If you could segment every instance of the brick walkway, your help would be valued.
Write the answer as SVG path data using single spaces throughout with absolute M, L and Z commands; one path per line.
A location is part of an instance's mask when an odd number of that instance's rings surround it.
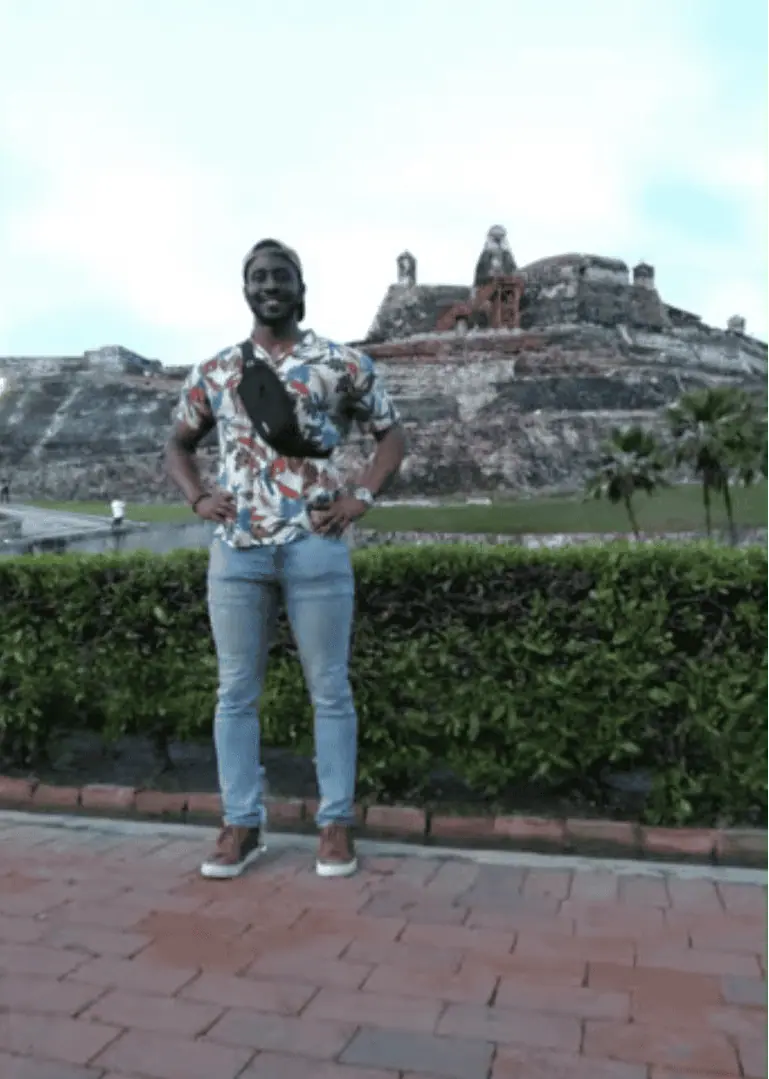
M 349 881 L 320 881 L 309 871 L 310 851 L 281 847 L 239 882 L 211 883 L 196 879 L 195 866 L 207 844 L 198 834 L 179 832 L 180 839 L 150 828 L 133 835 L 54 828 L 38 817 L 22 824 L 0 819 L 0 1076 L 4 1079 L 614 1079 L 694 1079 L 766 1076 L 766 888 L 755 885 L 589 871 L 510 868 L 451 859 L 368 857 L 359 876 Z

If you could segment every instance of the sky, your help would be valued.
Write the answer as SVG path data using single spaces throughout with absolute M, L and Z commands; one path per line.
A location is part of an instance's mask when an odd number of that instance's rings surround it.
M 248 335 L 249 317 L 241 293 L 241 258 L 256 240 L 272 235 L 297 248 L 305 265 L 308 325 L 325 336 L 349 341 L 364 338 L 405 247 L 416 255 L 420 283 L 470 283 L 487 229 L 504 224 L 519 267 L 546 255 L 579 251 L 653 263 L 662 298 L 722 327 L 733 313 L 746 316 L 748 332 L 767 338 L 767 0 L 579 0 L 282 0 L 281 4 L 259 0 L 0 0 L 0 355 L 71 355 L 115 343 L 169 364 L 193 363 Z

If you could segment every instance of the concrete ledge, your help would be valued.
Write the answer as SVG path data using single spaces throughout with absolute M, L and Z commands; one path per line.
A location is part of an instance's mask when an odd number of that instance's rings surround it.
M 467 816 L 432 813 L 429 809 L 401 806 L 359 805 L 356 812 L 359 835 L 376 839 L 392 838 L 414 846 L 528 851 L 542 853 L 713 865 L 767 868 L 767 833 L 765 829 L 664 828 L 646 827 L 630 821 L 544 818 L 518 815 L 490 816 Z M 0 775 L 0 807 L 44 812 L 61 809 L 87 817 L 104 815 L 166 821 L 179 824 L 218 820 L 221 814 L 220 796 L 210 792 L 167 792 L 93 783 L 82 787 L 62 787 Z M 268 798 L 267 805 L 270 831 L 298 833 L 314 831 L 314 800 Z
M 485 850 L 474 847 L 442 847 L 363 837 L 356 846 L 364 856 L 392 858 L 410 857 L 426 861 L 457 859 L 480 865 L 590 873 L 607 872 L 620 876 L 726 883 L 767 887 L 767 870 L 738 867 L 610 858 L 593 858 L 576 855 L 543 854 L 525 851 Z M 0 835 L 12 829 L 29 828 L 34 848 L 41 851 L 56 830 L 92 833 L 97 836 L 141 837 L 160 842 L 185 840 L 210 844 L 217 833 L 212 825 L 88 815 L 84 813 L 62 814 L 0 810 Z M 295 832 L 271 832 L 266 839 L 270 851 L 315 850 L 317 835 Z
M 533 550 L 618 544 L 645 545 L 702 543 L 709 539 L 705 532 L 677 532 L 643 533 L 637 541 L 628 533 L 525 533 L 515 534 L 408 531 L 394 531 L 354 528 L 351 533 L 355 549 L 365 549 L 374 547 L 439 544 L 443 545 L 472 544 L 486 547 L 497 546 L 515 546 Z M 767 547 L 767 528 L 738 528 L 737 546 L 743 548 L 755 546 Z M 726 546 L 731 544 L 729 533 L 717 529 L 711 538 L 713 542 Z
M 21 535 L 22 529 L 22 521 L 20 516 L 12 512 L 4 511 L 0 513 L 0 540 L 7 540 L 14 539 Z

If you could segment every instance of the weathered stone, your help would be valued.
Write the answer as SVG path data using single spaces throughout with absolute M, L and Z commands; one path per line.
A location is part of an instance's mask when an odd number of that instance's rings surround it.
M 458 303 L 468 301 L 471 295 L 471 287 L 462 285 L 441 285 L 437 286 L 423 285 L 395 284 L 389 288 L 372 325 L 366 340 L 372 342 L 380 342 L 409 337 L 416 333 L 431 332 L 443 313 Z

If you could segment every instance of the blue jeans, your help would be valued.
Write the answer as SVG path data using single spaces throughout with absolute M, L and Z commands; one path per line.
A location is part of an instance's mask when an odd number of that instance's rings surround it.
M 208 577 L 208 604 L 219 669 L 219 686 L 214 736 L 225 824 L 255 828 L 265 823 L 258 710 L 279 596 L 282 591 L 314 710 L 316 769 L 320 798 L 316 821 L 320 828 L 335 822 L 348 824 L 353 822 L 357 749 L 357 721 L 348 674 L 349 656 L 354 604 L 354 579 L 346 541 L 312 534 L 284 545 L 234 549 L 217 537 L 211 547 Z

